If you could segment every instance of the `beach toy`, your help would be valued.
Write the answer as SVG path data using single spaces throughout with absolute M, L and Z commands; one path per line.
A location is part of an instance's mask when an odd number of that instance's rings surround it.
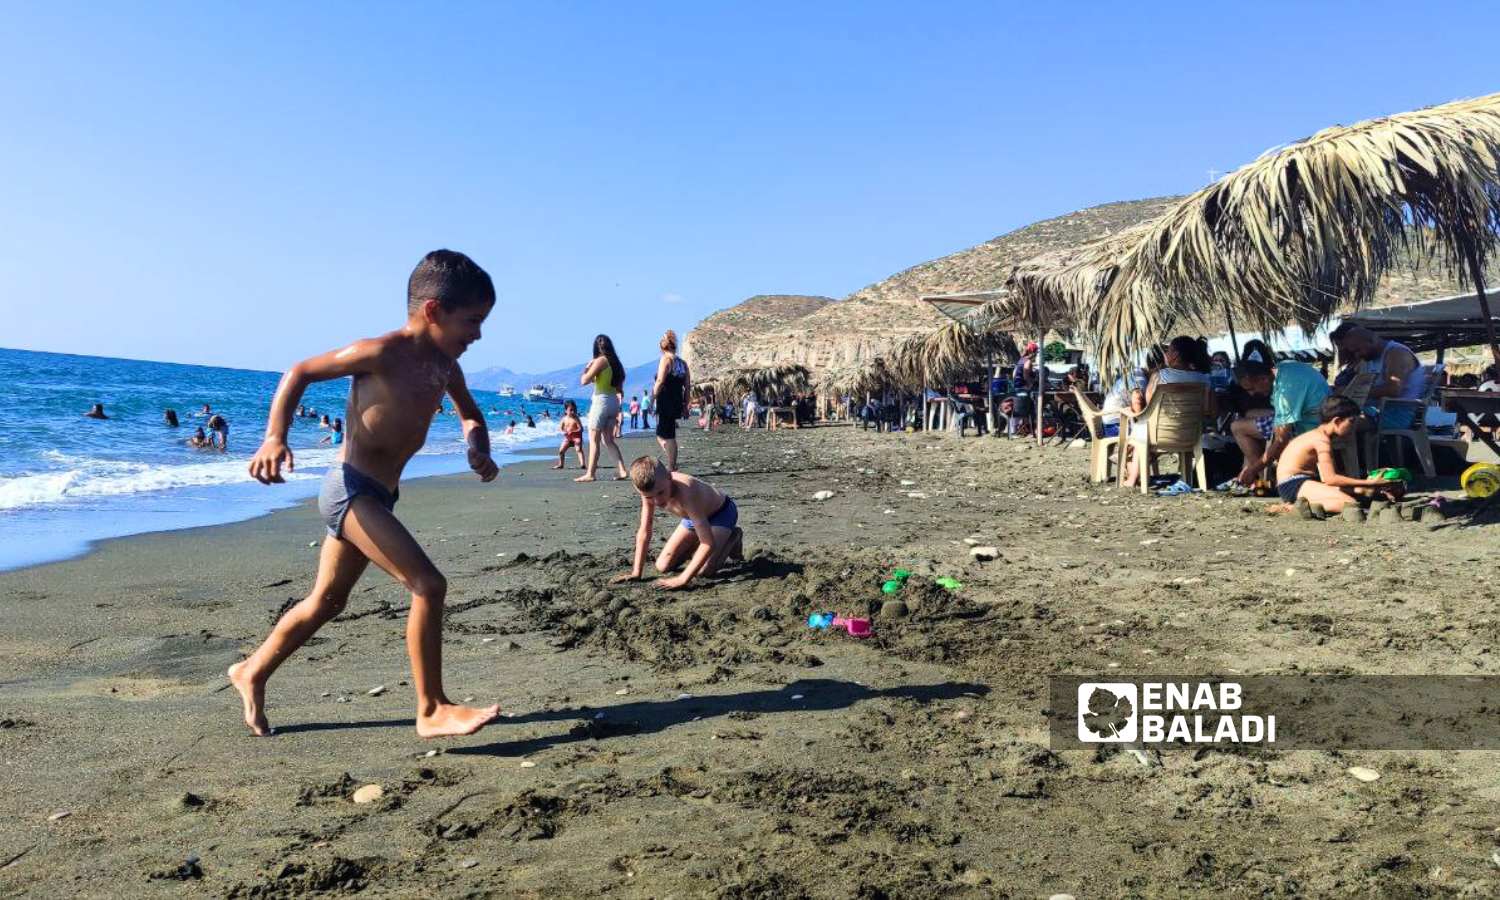
M 1411 471 L 1403 467 L 1386 467 L 1377 469 L 1370 473 L 1371 479 L 1378 479 L 1390 481 L 1411 481 L 1413 477 Z
M 902 582 L 893 579 L 885 581 L 882 585 L 882 592 L 886 594 L 893 594 L 899 592 L 902 586 Z
M 872 635 L 870 619 L 866 618 L 847 618 L 840 616 L 835 616 L 832 621 L 832 628 L 844 627 L 851 636 L 861 638 Z
M 903 568 L 895 568 L 892 573 L 891 578 L 904 583 L 911 575 L 911 572 Z
M 1486 499 L 1500 492 L 1500 466 L 1483 462 L 1471 465 L 1460 476 L 1460 486 L 1468 497 L 1476 499 Z
M 935 579 L 934 583 L 950 591 L 955 591 L 962 588 L 962 584 L 954 578 L 950 576 L 944 576 L 939 578 Z
M 808 627 L 821 630 L 829 628 L 836 618 L 835 614 L 831 612 L 811 613 L 808 618 Z

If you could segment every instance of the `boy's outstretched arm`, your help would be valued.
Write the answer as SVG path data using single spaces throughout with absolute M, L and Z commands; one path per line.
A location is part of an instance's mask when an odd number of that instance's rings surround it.
M 656 587 L 667 590 L 675 590 L 686 586 L 704 567 L 713 555 L 716 548 L 714 530 L 708 522 L 709 516 L 693 516 L 694 532 L 698 538 L 698 545 L 694 553 L 681 573 L 675 577 L 658 579 Z
M 294 469 L 293 455 L 286 444 L 286 436 L 295 410 L 307 386 L 313 383 L 367 373 L 374 369 L 387 344 L 381 339 L 360 340 L 344 348 L 315 356 L 293 365 L 282 377 L 273 399 L 264 440 L 249 464 L 249 473 L 263 484 L 282 483 L 281 468 L 284 461 L 288 472 Z
M 1338 473 L 1331 449 L 1326 450 L 1319 446 L 1317 453 L 1317 466 L 1319 474 L 1319 481 L 1334 487 L 1345 488 L 1376 487 L 1386 486 L 1390 483 L 1382 479 L 1356 478 Z
M 642 497 L 640 521 L 636 535 L 632 569 L 630 573 L 616 576 L 610 580 L 614 584 L 639 579 L 644 575 L 645 558 L 649 549 L 652 533 L 652 521 L 654 514 L 654 503 L 648 498 Z
M 488 429 L 483 414 L 468 389 L 460 366 L 455 362 L 449 377 L 448 392 L 454 403 L 455 409 L 461 418 L 465 441 L 468 448 L 468 461 L 471 468 L 486 482 L 492 481 L 498 474 L 499 468 L 492 458 Z

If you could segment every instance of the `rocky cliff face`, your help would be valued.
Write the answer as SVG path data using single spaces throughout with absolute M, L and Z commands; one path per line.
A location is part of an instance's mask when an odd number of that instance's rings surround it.
M 680 351 L 691 367 L 695 381 L 709 380 L 735 369 L 759 365 L 764 354 L 748 348 L 757 347 L 766 334 L 796 329 L 794 324 L 835 302 L 832 298 L 801 295 L 757 295 L 729 308 L 713 314 L 703 320 L 683 338 Z
M 1176 198 L 1158 198 L 1101 205 L 1029 225 L 965 250 L 909 268 L 834 303 L 824 298 L 757 297 L 705 319 L 685 340 L 696 378 L 709 379 L 731 369 L 785 363 L 802 363 L 817 375 L 828 369 L 859 364 L 879 354 L 910 333 L 931 331 L 945 321 L 918 298 L 927 294 L 997 289 L 1011 266 L 1043 251 L 1088 242 L 1158 214 Z M 757 313 L 767 300 L 818 300 L 817 305 L 780 304 L 770 316 Z M 732 329 L 733 341 L 724 339 Z

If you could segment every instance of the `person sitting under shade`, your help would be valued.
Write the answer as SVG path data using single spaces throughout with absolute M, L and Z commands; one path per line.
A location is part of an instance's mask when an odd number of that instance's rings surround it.
M 1285 447 L 1295 437 L 1320 425 L 1319 405 L 1330 394 L 1330 388 L 1316 369 L 1307 364 L 1289 360 L 1268 364 L 1243 359 L 1234 369 L 1240 387 L 1252 395 L 1267 395 L 1270 399 L 1273 415 L 1269 423 L 1262 419 L 1240 418 L 1232 424 L 1231 431 L 1244 456 L 1243 467 L 1236 480 L 1245 485 L 1252 485 L 1267 467 L 1278 460 Z

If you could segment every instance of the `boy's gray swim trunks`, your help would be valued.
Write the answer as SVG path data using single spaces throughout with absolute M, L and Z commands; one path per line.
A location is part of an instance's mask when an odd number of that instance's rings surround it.
M 329 469 L 322 483 L 318 499 L 318 507 L 330 535 L 337 538 L 342 538 L 343 522 L 354 499 L 361 495 L 366 495 L 377 501 L 387 510 L 392 510 L 399 497 L 399 489 L 394 492 L 387 489 L 383 484 L 348 465 L 340 463 Z

